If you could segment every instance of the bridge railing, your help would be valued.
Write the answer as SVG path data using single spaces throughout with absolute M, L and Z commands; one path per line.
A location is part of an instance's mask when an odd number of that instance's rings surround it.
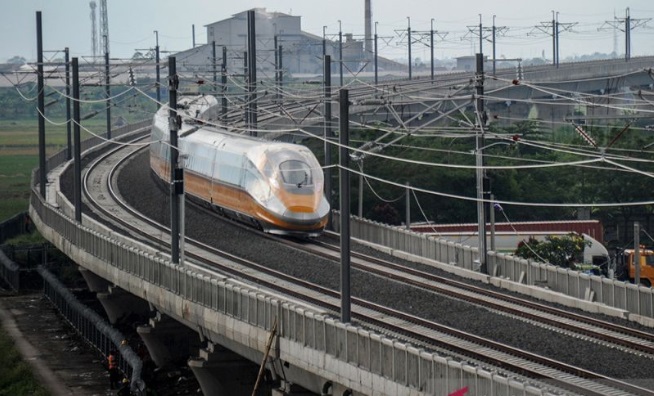
M 383 381 L 382 388 L 390 394 L 408 394 L 407 389 L 417 392 L 411 394 L 449 394 L 467 385 L 469 395 L 499 394 L 548 395 L 550 394 L 519 380 L 430 352 L 356 326 L 342 323 L 327 315 L 307 309 L 305 305 L 280 300 L 279 296 L 268 295 L 260 290 L 232 282 L 218 275 L 209 275 L 176 265 L 156 255 L 79 223 L 43 199 L 34 186 L 31 196 L 30 212 L 35 223 L 44 235 L 49 235 L 52 243 L 71 254 L 79 254 L 79 263 L 93 272 L 110 280 L 127 291 L 143 297 L 143 290 L 159 289 L 157 293 L 148 292 L 148 297 L 170 293 L 183 301 L 189 315 L 207 308 L 235 321 L 269 333 L 276 319 L 278 326 L 279 348 L 285 352 L 286 360 L 296 356 L 307 357 L 307 348 L 313 351 L 315 358 L 312 363 L 324 377 L 355 387 L 372 392 L 373 386 L 379 388 L 379 381 Z M 363 384 L 356 370 L 369 371 Z M 84 223 L 102 229 L 93 219 L 85 218 Z M 193 318 L 199 322 L 203 320 L 201 315 Z
M 579 299 L 597 302 L 647 318 L 654 318 L 654 289 L 608 278 L 602 276 L 590 275 L 581 272 L 531 260 L 526 260 L 510 255 L 488 251 L 488 274 L 523 284 L 542 287 Z M 479 271 L 479 253 L 477 247 L 471 247 L 443 239 L 407 230 L 403 227 L 395 227 L 351 216 L 351 237 L 420 257 L 433 260 L 447 265 L 451 268 L 455 267 L 473 271 Z M 340 230 L 340 216 L 333 216 L 333 224 L 336 231 Z

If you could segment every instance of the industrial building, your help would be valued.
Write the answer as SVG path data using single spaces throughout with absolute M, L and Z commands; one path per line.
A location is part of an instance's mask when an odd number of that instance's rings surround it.
M 342 55 L 344 74 L 356 73 L 363 69 L 371 71 L 375 53 L 365 50 L 365 40 L 360 40 L 350 33 L 342 33 L 340 42 L 338 33 L 331 32 L 325 37 L 320 37 L 301 30 L 301 17 L 278 12 L 269 12 L 264 8 L 255 8 L 257 67 L 258 78 L 267 78 L 274 79 L 275 66 L 280 63 L 285 76 L 309 77 L 323 74 L 323 54 L 330 55 L 335 63 L 332 67 L 333 74 L 339 70 L 336 65 Z M 230 18 L 206 25 L 207 42 L 176 54 L 178 69 L 188 72 L 205 72 L 213 70 L 214 58 L 219 71 L 222 63 L 223 46 L 227 51 L 227 71 L 230 75 L 243 73 L 247 53 L 247 10 L 234 15 Z M 388 70 L 403 68 L 400 64 L 378 57 L 378 67 Z M 275 60 L 275 43 L 281 50 L 281 62 Z

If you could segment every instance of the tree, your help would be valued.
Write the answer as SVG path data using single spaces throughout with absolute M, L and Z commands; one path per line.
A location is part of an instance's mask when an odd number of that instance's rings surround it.
M 545 261 L 553 265 L 568 268 L 573 268 L 574 264 L 583 260 L 583 252 L 586 246 L 592 245 L 589 241 L 584 240 L 583 235 L 576 233 L 571 233 L 562 236 L 554 235 L 545 236 L 545 241 L 539 241 L 532 237 L 525 241 L 520 242 L 515 252 L 516 256 L 527 259 L 533 259 L 539 261 Z
M 398 211 L 392 206 L 388 203 L 384 202 L 374 206 L 370 215 L 371 220 L 380 222 L 386 224 L 393 225 L 397 225 L 401 224 L 400 216 Z
M 14 56 L 7 61 L 8 64 L 16 64 L 21 65 L 26 63 L 26 59 L 24 57 L 20 56 Z

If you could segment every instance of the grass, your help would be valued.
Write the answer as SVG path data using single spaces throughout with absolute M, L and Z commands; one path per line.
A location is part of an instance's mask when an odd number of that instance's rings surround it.
M 39 396 L 46 396 L 50 393 L 36 381 L 31 371 L 31 367 L 24 361 L 19 353 L 13 346 L 13 341 L 3 329 L 0 329 L 0 396 L 32 395 Z
M 29 203 L 31 171 L 38 166 L 38 125 L 36 120 L 0 120 L 0 221 L 27 210 Z M 46 139 L 46 156 L 50 156 L 59 151 L 67 145 L 67 129 L 65 125 L 46 124 L 45 133 Z M 88 128 L 95 131 L 104 130 L 104 124 L 97 120 L 88 123 Z M 81 132 L 81 139 L 83 140 L 89 137 L 88 132 Z
M 0 121 L 0 222 L 28 209 L 30 192 L 30 181 L 32 169 L 38 166 L 38 127 L 34 121 Z M 13 346 L 13 341 L 5 331 L 0 328 L 0 396 L 28 395 L 45 396 L 50 394 L 34 377 L 30 367 L 22 358 L 20 354 Z M 52 153 L 60 149 L 66 142 L 65 129 L 57 128 L 51 134 L 49 143 L 46 148 L 46 152 Z M 30 236 L 27 240 L 42 239 L 38 237 Z

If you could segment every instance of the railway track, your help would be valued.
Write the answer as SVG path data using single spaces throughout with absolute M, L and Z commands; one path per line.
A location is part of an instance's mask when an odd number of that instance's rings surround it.
M 412 345 L 478 363 L 511 376 L 519 375 L 549 386 L 556 393 L 591 395 L 654 395 L 653 391 L 566 364 L 441 325 L 435 322 L 357 298 L 353 298 L 352 318 L 363 325 L 390 337 L 408 340 Z M 303 301 L 319 311 L 336 316 L 340 310 L 340 292 L 271 269 L 260 263 L 244 260 L 229 253 L 186 238 L 186 257 L 194 262 L 185 264 L 219 276 L 233 277 L 272 291 Z M 90 165 L 85 174 L 84 189 L 86 202 L 97 214 L 142 240 L 166 249 L 169 238 L 169 230 L 138 213 L 122 200 L 116 186 L 116 173 L 130 156 L 139 150 L 133 146 L 125 153 L 117 149 L 105 154 Z M 399 279 L 401 275 L 423 289 L 427 283 L 445 282 L 422 273 L 415 272 L 409 275 L 403 268 L 374 269 L 379 275 Z M 367 271 L 383 266 L 379 261 L 360 268 Z M 372 262 L 370 258 L 357 257 L 357 266 L 361 265 L 358 260 Z M 320 249 L 331 250 L 333 258 L 333 248 L 322 245 Z M 559 326 L 550 322 L 549 326 Z
M 585 315 L 547 305 L 530 300 L 499 292 L 428 272 L 356 252 L 351 252 L 352 268 L 374 274 L 417 287 L 430 292 L 467 302 L 492 310 L 511 315 L 516 318 L 567 333 L 575 337 L 582 337 L 606 344 L 613 348 L 620 348 L 630 353 L 649 356 L 654 361 L 654 334 L 598 319 Z M 295 241 L 280 239 L 280 243 L 308 251 L 319 256 L 336 261 L 340 260 L 340 247 L 335 244 L 318 241 L 307 243 L 299 243 Z M 332 233 L 332 237 L 339 236 Z

